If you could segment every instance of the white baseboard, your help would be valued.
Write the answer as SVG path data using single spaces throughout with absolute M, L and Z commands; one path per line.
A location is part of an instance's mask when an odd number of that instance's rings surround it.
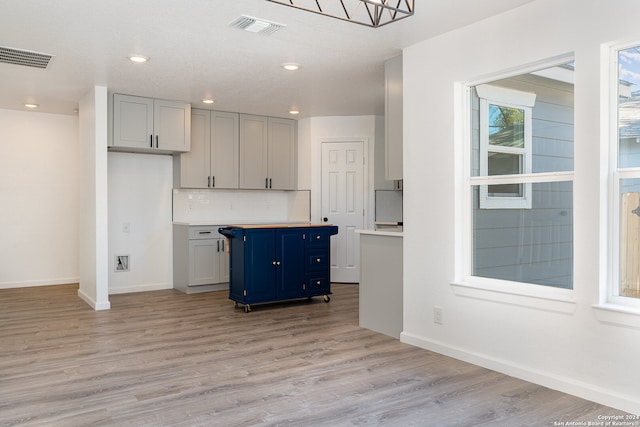
M 412 345 L 495 371 L 552 389 L 556 390 L 633 414 L 640 414 L 640 402 L 635 398 L 611 390 L 570 378 L 543 372 L 505 360 L 470 351 L 402 331 L 399 341 Z
M 138 292 L 142 292 L 160 290 L 173 289 L 173 283 L 152 283 L 150 284 L 140 284 L 131 286 L 119 287 L 109 287 L 109 295 L 120 294 Z
M 110 302 L 108 301 L 99 303 L 85 293 L 80 289 L 78 289 L 78 296 L 96 311 L 103 310 L 109 310 L 110 308 Z
M 54 285 L 71 284 L 75 284 L 79 283 L 79 277 L 69 277 L 67 278 L 50 279 L 42 280 L 33 280 L 13 282 L 0 282 L 0 289 L 24 288 L 28 287 L 47 286 Z

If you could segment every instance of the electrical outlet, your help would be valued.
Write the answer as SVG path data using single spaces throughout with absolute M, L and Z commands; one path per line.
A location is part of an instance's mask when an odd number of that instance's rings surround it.
M 435 324 L 439 324 L 442 325 L 443 323 L 443 309 L 440 307 L 435 306 L 433 310 L 433 320 Z

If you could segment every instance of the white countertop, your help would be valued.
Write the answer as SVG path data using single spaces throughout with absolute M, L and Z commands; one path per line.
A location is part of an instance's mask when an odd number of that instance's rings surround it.
M 401 231 L 379 230 L 356 230 L 355 232 L 359 234 L 369 235 L 380 236 L 399 237 L 403 237 L 403 232 Z

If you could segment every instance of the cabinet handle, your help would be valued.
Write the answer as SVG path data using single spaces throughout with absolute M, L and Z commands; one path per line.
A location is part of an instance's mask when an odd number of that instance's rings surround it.
M 272 188 L 272 180 L 273 179 L 269 178 L 269 188 Z
M 265 188 L 268 188 L 268 178 L 265 178 Z
M 215 187 L 215 176 L 212 176 L 212 183 L 211 187 Z
M 220 252 L 220 240 L 217 240 L 217 252 Z
M 156 148 L 160 147 L 159 146 L 159 137 L 160 136 L 156 135 Z
M 153 148 L 153 135 L 150 135 L 150 148 Z
M 208 176 L 208 180 L 207 187 L 211 187 L 211 176 Z
M 199 234 L 211 234 L 211 231 L 199 231 Z
M 224 253 L 225 249 L 225 240 L 222 240 L 222 250 Z

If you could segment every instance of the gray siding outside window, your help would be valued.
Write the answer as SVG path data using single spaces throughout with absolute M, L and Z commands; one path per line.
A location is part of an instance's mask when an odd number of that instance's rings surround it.
M 473 188 L 473 263 L 472 274 L 476 276 L 537 284 L 569 289 L 573 287 L 573 203 L 571 182 L 554 182 L 550 183 L 533 183 L 532 188 L 532 209 L 481 209 L 479 203 L 479 186 Z M 494 85 L 536 94 L 536 101 L 532 111 L 532 173 L 573 171 L 573 85 L 533 75 L 523 75 L 490 83 Z M 476 92 L 472 90 L 472 176 L 479 175 L 479 102 Z

